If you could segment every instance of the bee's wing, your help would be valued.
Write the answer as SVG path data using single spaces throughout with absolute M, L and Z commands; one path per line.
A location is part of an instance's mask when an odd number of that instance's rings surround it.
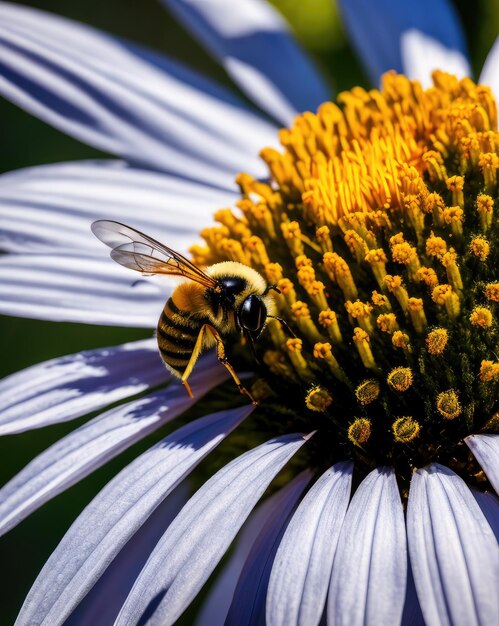
M 183 256 L 177 252 L 135 229 L 115 221 L 100 220 L 92 223 L 91 227 L 92 231 L 100 241 L 112 248 L 111 255 L 112 259 L 126 267 L 147 274 L 158 274 L 182 276 L 208 287 L 215 288 L 217 285 L 216 281 Z

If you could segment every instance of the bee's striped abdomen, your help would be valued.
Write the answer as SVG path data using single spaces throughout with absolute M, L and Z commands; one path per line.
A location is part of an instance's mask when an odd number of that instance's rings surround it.
M 160 353 L 163 360 L 168 367 L 176 374 L 180 377 L 186 368 L 192 355 L 201 328 L 205 322 L 201 319 L 191 316 L 190 313 L 179 310 L 170 297 L 163 310 L 158 323 L 157 330 L 157 340 Z

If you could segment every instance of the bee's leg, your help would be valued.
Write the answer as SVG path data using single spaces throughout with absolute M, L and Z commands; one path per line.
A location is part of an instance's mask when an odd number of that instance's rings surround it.
M 191 389 L 189 384 L 188 384 L 187 380 L 183 380 L 182 382 L 187 392 L 191 399 L 195 398 L 194 397 Z
M 258 404 L 251 394 L 242 384 L 240 380 L 232 366 L 228 361 L 225 354 L 225 348 L 222 339 L 216 329 L 209 325 L 204 326 L 209 330 L 215 339 L 217 344 L 217 355 L 218 359 L 226 368 L 232 377 L 239 389 L 242 394 L 246 394 L 254 405 Z
M 206 333 L 207 325 L 203 325 L 199 333 L 192 353 L 188 363 L 182 375 L 181 380 L 187 392 L 192 399 L 194 397 L 191 389 L 187 381 L 200 354 L 202 349 Z

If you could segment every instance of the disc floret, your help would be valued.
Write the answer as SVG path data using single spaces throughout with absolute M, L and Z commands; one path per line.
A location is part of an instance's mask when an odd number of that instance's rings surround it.
M 497 359 L 498 229 L 494 214 L 498 200 L 499 139 L 496 104 L 489 88 L 436 71 L 432 88 L 424 90 L 419 83 L 393 73 L 385 75 L 381 91 L 356 89 L 296 118 L 291 128 L 280 131 L 281 151 L 267 148 L 260 153 L 270 172 L 265 183 L 243 173 L 237 179 L 241 192 L 238 211 L 222 210 L 215 216 L 220 225 L 201 232 L 207 248 L 194 250 L 196 260 L 245 260 L 281 290 L 276 297 L 279 312 L 297 336 L 291 339 L 272 323 L 259 345 L 274 403 L 288 403 L 301 424 L 305 413 L 311 425 L 323 428 L 322 455 L 334 457 L 334 450 L 346 451 L 368 469 L 379 462 L 395 464 L 400 475 L 436 459 L 462 472 L 470 464 L 462 442 L 465 435 L 481 431 L 497 411 L 498 364 Z

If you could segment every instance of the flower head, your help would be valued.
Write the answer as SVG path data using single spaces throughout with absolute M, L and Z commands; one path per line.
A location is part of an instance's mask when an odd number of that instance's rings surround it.
M 94 247 L 87 226 L 98 217 L 126 221 L 183 252 L 199 233 L 206 243 L 192 247 L 192 258 L 202 268 L 227 259 L 259 273 L 258 288 L 276 286 L 277 319 L 270 317 L 251 354 L 251 337 L 224 336 L 217 355 L 247 372 L 244 381 L 260 406 L 245 404 L 233 386 L 220 387 L 228 375 L 212 354 L 201 357 L 189 378 L 193 398 L 176 381 L 164 389 L 165 374 L 153 339 L 55 359 L 0 381 L 1 433 L 11 433 L 79 417 L 141 392 L 145 395 L 107 409 L 39 455 L 0 490 L 0 528 L 4 533 L 45 502 L 132 444 L 197 405 L 198 416 L 166 434 L 117 474 L 81 513 L 41 571 L 22 608 L 17 624 L 92 622 L 123 624 L 173 624 L 192 602 L 236 537 L 236 544 L 200 614 L 200 623 L 318 624 L 325 609 L 330 624 L 395 624 L 423 620 L 428 624 L 489 624 L 497 617 L 497 554 L 492 529 L 497 521 L 498 462 L 497 263 L 498 142 L 496 102 L 490 89 L 438 70 L 427 85 L 437 60 L 450 59 L 459 77 L 468 74 L 462 38 L 447 5 L 432 2 L 431 38 L 421 24 L 423 10 L 409 28 L 390 2 L 390 30 L 382 3 L 344 2 L 343 13 L 377 81 L 383 69 L 408 67 L 413 76 L 420 73 L 424 84 L 392 71 L 383 76 L 381 89 L 352 88 L 329 102 L 329 93 L 275 12 L 260 0 L 206 2 L 167 2 L 221 62 L 243 91 L 269 116 L 264 120 L 231 93 L 150 52 L 19 6 L 0 3 L 1 91 L 12 100 L 74 136 L 129 161 L 53 166 L 1 177 L 0 193 L 8 219 L 4 256 L 0 257 L 0 311 L 74 321 L 154 327 L 171 289 L 147 277 L 136 281 Z M 208 458 L 195 495 L 186 494 L 186 476 L 238 427 L 221 452 Z M 118 248 L 114 255 L 129 253 L 139 268 L 143 249 Z M 192 338 L 176 336 L 183 355 L 169 355 L 182 363 Z M 372 43 L 377 26 L 385 33 L 381 55 Z M 24 224 L 32 219 L 40 226 L 27 232 Z M 206 214 L 218 208 L 212 227 Z M 270 495 L 253 511 L 270 485 Z

